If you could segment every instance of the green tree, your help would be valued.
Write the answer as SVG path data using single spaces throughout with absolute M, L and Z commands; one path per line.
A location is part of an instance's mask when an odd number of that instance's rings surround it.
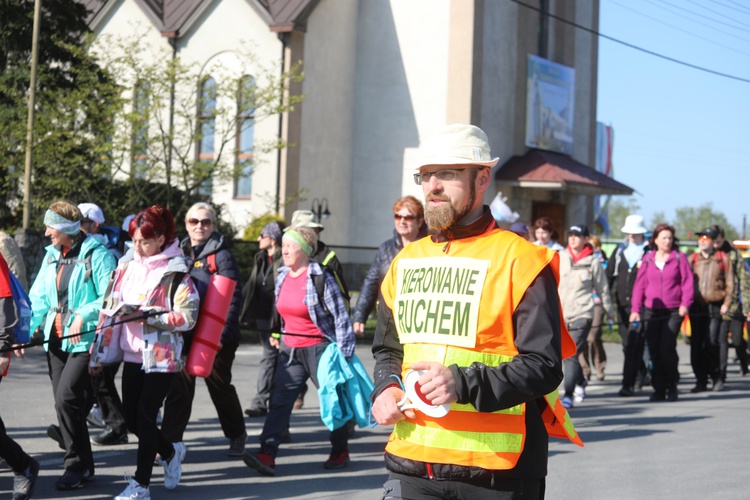
M 726 238 L 730 240 L 737 239 L 739 236 L 737 229 L 729 222 L 727 218 L 722 212 L 714 210 L 711 203 L 707 203 L 697 207 L 680 207 L 675 210 L 675 218 L 673 224 L 675 228 L 678 238 L 685 240 L 692 240 L 696 239 L 696 232 L 716 224 L 720 225 L 725 229 Z
M 69 0 L 46 0 L 42 2 L 39 45 L 37 91 L 33 149 L 31 215 L 33 226 L 41 227 L 44 210 L 54 199 L 67 198 L 77 202 L 85 200 L 95 201 L 101 179 L 109 174 L 107 155 L 114 125 L 112 119 L 121 103 L 119 90 L 115 82 L 87 52 L 88 28 L 85 21 L 86 11 L 82 4 Z M 0 223 L 6 230 L 19 227 L 22 211 L 22 182 L 25 162 L 27 101 L 30 81 L 30 58 L 33 22 L 33 0 L 0 0 L 0 141 Z
M 232 182 L 242 175 L 248 175 L 267 152 L 288 146 L 276 138 L 264 142 L 254 137 L 252 155 L 243 156 L 237 148 L 238 138 L 247 127 L 254 126 L 272 116 L 291 110 L 304 96 L 289 94 L 289 84 L 303 78 L 299 63 L 286 73 L 280 74 L 279 63 L 264 68 L 257 60 L 251 47 L 244 45 L 233 51 L 237 64 L 230 67 L 219 62 L 205 65 L 190 63 L 166 50 L 155 48 L 146 43 L 144 35 L 137 33 L 131 36 L 99 38 L 92 51 L 120 85 L 127 103 L 117 120 L 118 125 L 113 137 L 112 169 L 114 177 L 130 182 L 133 198 L 146 199 L 138 184 L 131 181 L 136 179 L 162 185 L 163 189 L 156 199 L 164 199 L 175 214 L 184 213 L 194 198 L 209 199 L 215 182 Z M 210 154 L 196 154 L 205 139 L 210 148 Z M 169 193 L 172 188 L 188 194 L 183 198 L 176 198 Z
M 618 197 L 610 200 L 608 210 L 608 220 L 610 227 L 610 238 L 619 239 L 625 237 L 621 230 L 628 215 L 637 214 L 639 213 L 641 208 L 637 201 L 634 197 L 630 197 L 626 201 L 622 201 L 622 197 Z

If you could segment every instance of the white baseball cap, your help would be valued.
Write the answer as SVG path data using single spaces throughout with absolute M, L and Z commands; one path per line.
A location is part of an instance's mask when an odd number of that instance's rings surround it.
M 77 206 L 82 213 L 83 219 L 87 219 L 98 223 L 103 224 L 105 220 L 103 212 L 99 206 L 95 204 L 91 203 L 82 203 Z

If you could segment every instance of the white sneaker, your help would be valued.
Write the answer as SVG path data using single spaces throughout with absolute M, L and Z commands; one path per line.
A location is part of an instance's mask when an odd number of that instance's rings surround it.
M 123 492 L 114 498 L 114 500 L 150 500 L 150 491 L 148 487 L 144 487 L 128 475 L 125 475 L 125 479 L 128 481 L 128 485 Z
M 184 443 L 183 442 L 173 443 L 173 445 L 175 452 L 170 461 L 161 460 L 165 470 L 164 475 L 164 485 L 166 489 L 173 489 L 177 487 L 181 478 L 181 463 L 185 456 L 186 450 Z
M 574 402 L 579 403 L 583 402 L 585 398 L 585 388 L 582 386 L 576 385 L 574 391 Z

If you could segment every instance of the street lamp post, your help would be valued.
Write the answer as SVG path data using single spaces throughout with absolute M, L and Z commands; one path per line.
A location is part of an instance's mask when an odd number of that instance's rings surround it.
M 322 219 L 326 219 L 330 217 L 331 213 L 328 208 L 328 203 L 327 198 L 320 198 L 322 199 L 315 198 L 312 202 L 311 210 L 315 216 L 315 220 L 317 223 L 321 223 Z

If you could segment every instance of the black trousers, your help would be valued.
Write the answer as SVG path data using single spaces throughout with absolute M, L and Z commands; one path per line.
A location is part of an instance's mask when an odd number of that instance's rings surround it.
M 682 320 L 677 309 L 654 309 L 644 308 L 641 317 L 646 333 L 646 340 L 650 353 L 653 367 L 652 378 L 652 387 L 656 393 L 664 395 L 666 391 L 676 389 L 679 378 L 678 364 L 679 360 L 676 348 L 677 338 Z
M 142 363 L 123 362 L 122 394 L 124 413 L 128 430 L 138 437 L 137 466 L 134 478 L 140 485 L 149 486 L 155 457 L 158 452 L 163 458 L 168 459 L 174 454 L 174 448 L 171 441 L 165 438 L 156 423 L 156 416 L 177 374 L 173 373 L 146 373 L 141 369 Z
M 88 352 L 80 353 L 69 353 L 61 350 L 61 339 L 52 336 L 49 344 L 47 354 L 48 371 L 51 380 L 58 422 L 65 447 L 64 464 L 64 469 L 79 472 L 84 472 L 88 470 L 94 473 L 94 462 L 86 419 L 90 406 L 87 402 L 87 393 L 90 389 L 90 377 L 88 371 L 90 356 Z
M 728 363 L 728 356 L 729 346 L 728 337 L 731 332 L 732 344 L 734 347 L 741 366 L 741 371 L 744 375 L 748 370 L 748 366 L 747 343 L 743 336 L 744 317 L 739 316 L 728 320 L 722 319 L 720 328 L 719 347 L 720 348 L 719 357 L 720 372 L 722 380 L 726 379 Z
M 645 376 L 647 368 L 643 360 L 645 341 L 645 336 L 642 329 L 640 334 L 635 332 L 630 332 L 630 327 L 629 318 L 631 311 L 630 305 L 624 306 L 618 304 L 617 307 L 619 322 L 619 332 L 621 336 L 624 356 L 623 363 L 623 372 L 622 387 L 634 387 L 638 376 Z
M 101 410 L 102 418 L 106 425 L 119 435 L 127 433 L 127 428 L 123 411 L 123 405 L 116 387 L 115 378 L 120 366 L 120 363 L 104 366 L 101 375 L 92 378 L 94 396 Z
M 30 456 L 11 438 L 7 434 L 2 418 L 0 416 L 0 455 L 7 463 L 11 467 L 15 474 L 21 474 L 30 466 Z M 0 382 L 2 381 L 3 377 L 0 377 Z
M 216 355 L 210 375 L 205 380 L 212 401 L 217 411 L 218 416 L 224 435 L 229 439 L 233 439 L 243 436 L 246 431 L 243 411 L 235 388 L 232 384 L 232 367 L 238 345 L 223 345 Z M 162 427 L 162 432 L 166 439 L 173 443 L 183 441 L 183 435 L 190 419 L 194 397 L 196 381 L 196 377 L 190 375 L 183 369 L 177 376 L 165 400 Z
M 722 321 L 720 312 L 721 302 L 711 303 L 694 303 L 690 309 L 691 336 L 690 345 L 691 365 L 696 378 L 696 384 L 707 385 L 709 377 L 714 381 L 720 378 L 719 363 L 719 337 Z
M 383 487 L 383 500 L 433 500 L 437 499 L 452 500 L 461 500 L 465 499 L 478 500 L 540 500 L 544 498 L 546 485 L 544 478 L 538 479 L 502 479 L 469 481 L 447 480 L 436 480 L 404 475 L 391 472 Z

